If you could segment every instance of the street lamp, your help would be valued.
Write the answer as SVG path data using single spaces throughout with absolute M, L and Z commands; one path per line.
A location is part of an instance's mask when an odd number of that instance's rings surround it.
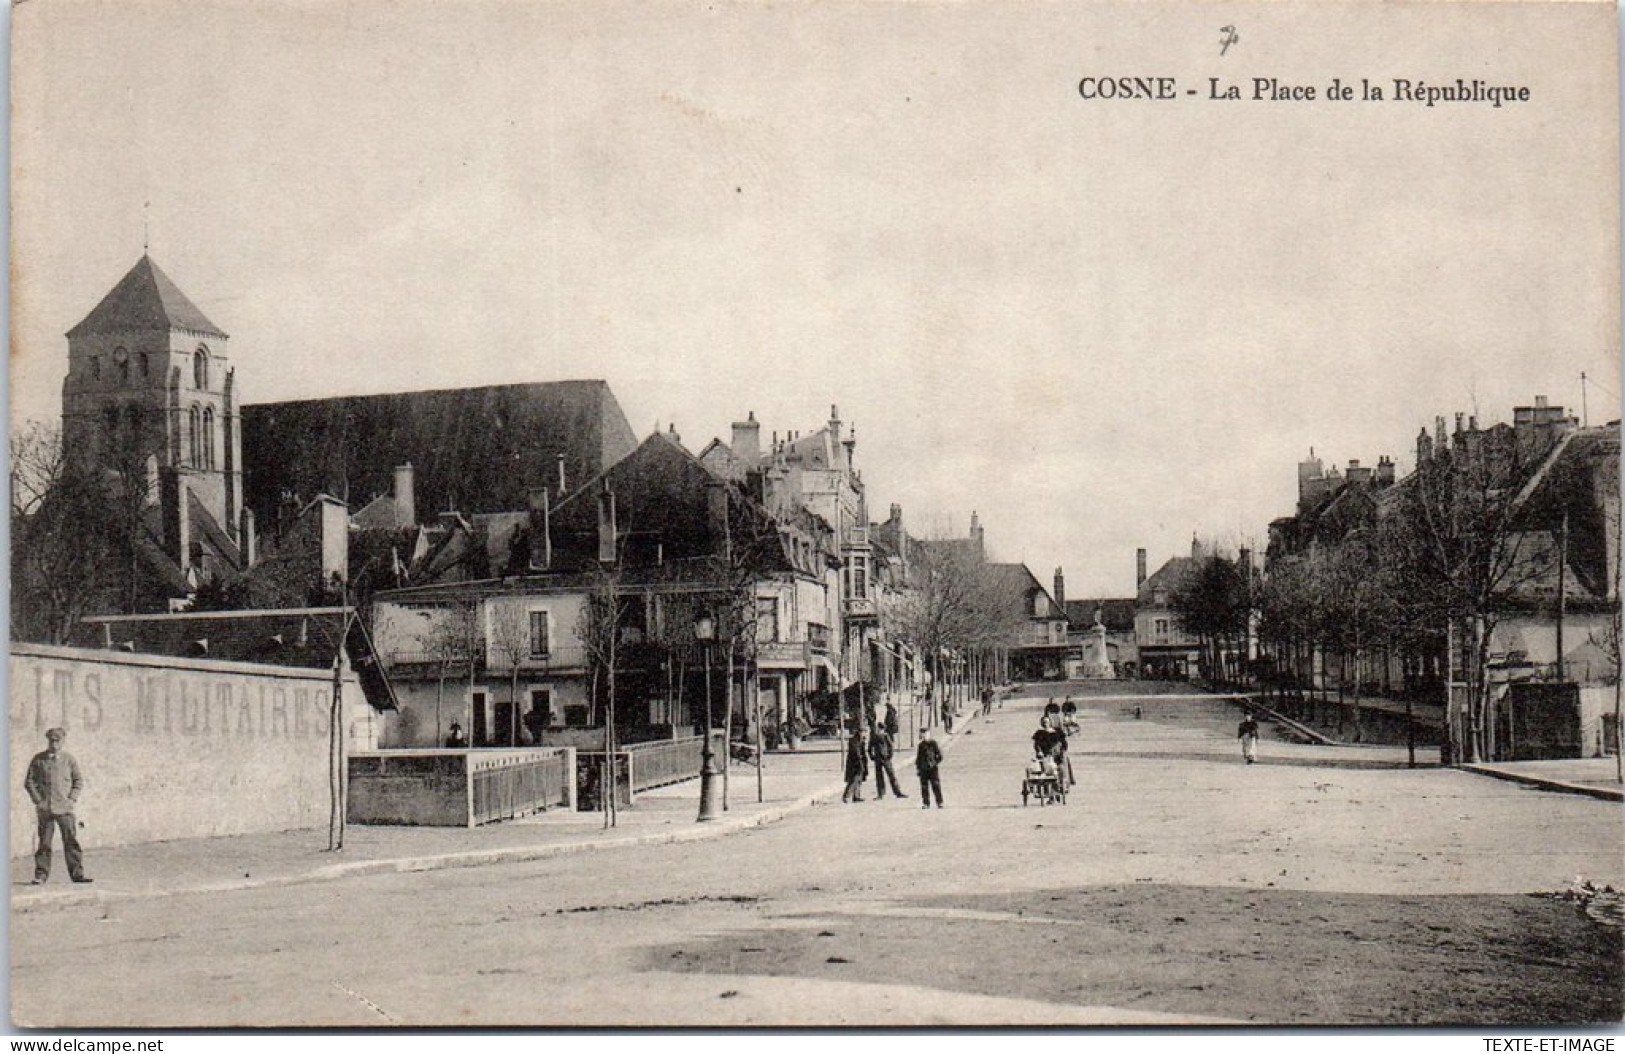
M 710 616 L 701 616 L 695 620 L 694 630 L 696 639 L 700 642 L 705 654 L 706 707 L 706 719 L 703 737 L 699 812 L 696 823 L 717 819 L 717 801 L 716 790 L 717 778 L 721 774 L 713 748 L 711 667 L 712 657 L 712 646 L 715 639 L 715 622 Z

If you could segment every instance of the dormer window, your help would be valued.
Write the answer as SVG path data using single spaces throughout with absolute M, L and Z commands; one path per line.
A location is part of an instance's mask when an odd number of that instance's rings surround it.
M 208 389 L 209 375 L 209 355 L 206 347 L 200 345 L 194 355 L 193 369 L 194 373 L 194 387 L 200 390 Z

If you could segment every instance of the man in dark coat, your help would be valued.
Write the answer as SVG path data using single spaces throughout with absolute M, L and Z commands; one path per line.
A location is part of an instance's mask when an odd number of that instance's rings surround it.
M 864 800 L 862 794 L 863 785 L 868 775 L 868 759 L 864 733 L 855 730 L 848 741 L 845 759 L 845 770 L 846 785 L 842 802 L 855 802 Z
M 84 874 L 82 849 L 77 837 L 76 805 L 83 787 L 83 779 L 76 760 L 61 748 L 67 732 L 61 728 L 50 728 L 46 734 L 48 749 L 33 756 L 25 780 L 25 788 L 35 806 L 38 823 L 38 835 L 33 884 L 43 884 L 48 879 L 52 865 L 54 831 L 60 830 L 69 874 L 74 883 L 88 883 L 93 880 Z
M 933 790 L 938 809 L 943 805 L 939 771 L 943 756 L 940 746 L 936 743 L 929 729 L 921 731 L 921 737 L 916 755 L 916 767 L 921 786 L 922 808 L 929 808 Z
M 869 755 L 873 762 L 877 784 L 876 794 L 878 799 L 884 798 L 888 777 L 894 795 L 898 798 L 908 797 L 900 788 L 892 764 L 894 753 L 894 742 L 890 733 L 882 726 L 875 731 L 870 740 Z

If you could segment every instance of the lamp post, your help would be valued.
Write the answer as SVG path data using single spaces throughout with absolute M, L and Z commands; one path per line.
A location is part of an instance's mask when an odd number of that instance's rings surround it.
M 706 718 L 702 747 L 702 756 L 699 812 L 696 823 L 717 819 L 717 798 L 716 793 L 717 777 L 721 774 L 713 747 L 711 666 L 712 660 L 712 648 L 715 637 L 715 622 L 710 616 L 702 616 L 696 620 L 694 630 L 696 639 L 700 642 L 705 654 Z

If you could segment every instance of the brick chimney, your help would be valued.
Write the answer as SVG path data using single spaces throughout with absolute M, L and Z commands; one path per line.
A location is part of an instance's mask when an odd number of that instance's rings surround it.
M 1362 466 L 1358 459 L 1351 459 L 1348 463 L 1345 478 L 1348 484 L 1362 484 L 1370 481 L 1374 471 L 1369 467 Z
M 1063 567 L 1056 567 L 1053 576 L 1053 593 L 1056 604 L 1063 614 L 1065 610 L 1065 588 Z
M 750 411 L 745 421 L 732 423 L 732 451 L 748 470 L 756 468 L 760 461 L 760 427 L 754 416 L 754 411 Z
M 1136 590 L 1143 586 L 1148 576 L 1147 567 L 1147 550 L 1139 547 L 1136 551 Z
M 412 463 L 408 462 L 394 468 L 393 500 L 394 498 L 396 527 L 416 526 L 414 479 L 414 472 Z
M 1378 486 L 1387 486 L 1395 483 L 1395 465 L 1392 459 L 1386 455 L 1381 455 L 1372 481 Z

